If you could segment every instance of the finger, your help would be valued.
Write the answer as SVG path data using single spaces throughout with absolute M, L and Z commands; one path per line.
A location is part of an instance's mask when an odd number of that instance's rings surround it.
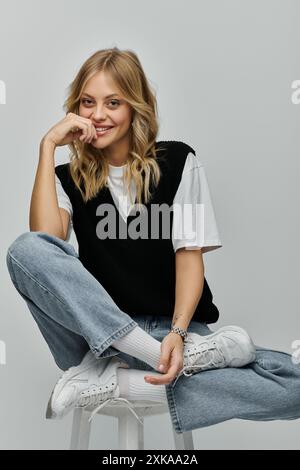
M 93 126 L 91 123 L 88 123 L 88 134 L 87 143 L 91 143 L 91 141 L 92 141 L 94 137 Z
M 88 125 L 86 123 L 82 123 L 81 126 L 82 130 L 82 134 L 80 138 L 80 139 L 82 142 L 86 142 L 88 138 Z
M 146 381 L 147 382 L 155 385 L 159 385 L 171 383 L 176 377 L 180 369 L 179 364 L 176 363 L 171 366 L 166 374 L 161 374 L 158 376 L 153 376 L 149 375 L 144 377 Z
M 93 138 L 93 134 L 92 127 L 93 127 L 91 123 L 92 122 L 88 123 L 88 137 L 87 142 L 90 143 Z
M 69 125 L 71 125 L 71 129 L 69 129 L 73 132 L 77 132 L 76 131 L 81 129 L 82 131 L 86 129 L 87 124 L 84 118 L 83 120 L 79 115 L 74 114 L 73 113 L 69 119 Z
M 84 142 L 88 141 L 91 135 L 91 131 L 89 131 L 89 124 L 90 120 L 87 119 L 75 114 L 71 114 L 71 123 L 72 125 L 71 130 L 73 130 L 77 128 L 81 129 L 82 133 L 82 134 L 79 138 L 80 142 Z
M 83 122 L 86 124 L 87 128 L 87 133 L 86 142 L 90 143 L 93 139 L 96 132 L 92 122 L 90 119 L 81 117 L 82 116 L 78 116 L 82 121 Z
M 91 137 L 92 133 L 91 135 L 91 130 L 90 125 L 91 124 L 87 123 L 86 132 L 86 137 L 85 142 L 89 143 L 89 141 Z
M 165 372 L 168 370 L 169 364 L 170 359 L 171 349 L 163 344 L 162 343 L 161 350 L 161 354 L 158 366 L 158 370 L 161 372 Z

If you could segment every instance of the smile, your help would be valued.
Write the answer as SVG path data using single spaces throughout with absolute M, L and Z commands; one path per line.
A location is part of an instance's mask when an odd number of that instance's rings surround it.
M 97 137 L 98 136 L 100 136 L 105 135 L 111 131 L 114 127 L 110 127 L 112 128 L 96 128 Z

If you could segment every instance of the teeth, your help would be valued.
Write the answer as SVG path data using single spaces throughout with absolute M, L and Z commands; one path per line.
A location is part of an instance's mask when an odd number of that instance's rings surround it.
M 96 128 L 97 131 L 104 131 L 110 129 L 110 127 L 108 128 Z

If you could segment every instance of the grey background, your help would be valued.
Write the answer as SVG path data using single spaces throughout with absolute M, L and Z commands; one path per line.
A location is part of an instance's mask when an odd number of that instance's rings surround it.
M 299 298 L 299 191 L 299 106 L 291 102 L 291 83 L 300 77 L 299 54 L 299 2 L 268 0 L 186 1 L 91 1 L 11 1 L 0 1 L 0 77 L 7 85 L 6 104 L 0 105 L 1 133 L 1 293 L 0 340 L 6 341 L 7 363 L 0 366 L 0 448 L 5 449 L 63 449 L 69 446 L 71 414 L 61 421 L 45 420 L 45 410 L 49 394 L 60 373 L 24 301 L 15 290 L 8 275 L 5 260 L 7 247 L 21 233 L 28 230 L 29 206 L 38 158 L 39 142 L 48 129 L 63 117 L 62 105 L 68 85 L 84 60 L 98 49 L 115 46 L 132 49 L 138 54 L 147 75 L 157 93 L 160 118 L 160 139 L 185 141 L 195 148 L 204 163 L 213 200 L 223 247 L 204 256 L 206 275 L 220 311 L 220 321 L 210 326 L 214 330 L 226 324 L 237 324 L 247 329 L 257 344 L 292 353 L 292 341 L 300 339 Z M 264 422 L 233 420 L 193 432 L 196 449 L 300 448 L 300 420 Z M 146 449 L 173 448 L 170 418 L 165 416 L 146 418 Z M 112 418 L 100 416 L 94 420 L 90 448 L 117 448 L 117 422 Z M 56 152 L 57 164 L 66 161 L 67 147 Z M 73 233 L 70 241 L 77 247 Z

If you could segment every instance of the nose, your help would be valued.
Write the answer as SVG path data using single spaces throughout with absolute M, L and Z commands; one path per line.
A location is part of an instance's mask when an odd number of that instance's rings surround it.
M 92 114 L 91 119 L 92 119 L 97 122 L 100 121 L 105 121 L 107 115 L 106 114 L 104 107 L 99 104 L 100 105 L 97 105 L 93 113 Z

